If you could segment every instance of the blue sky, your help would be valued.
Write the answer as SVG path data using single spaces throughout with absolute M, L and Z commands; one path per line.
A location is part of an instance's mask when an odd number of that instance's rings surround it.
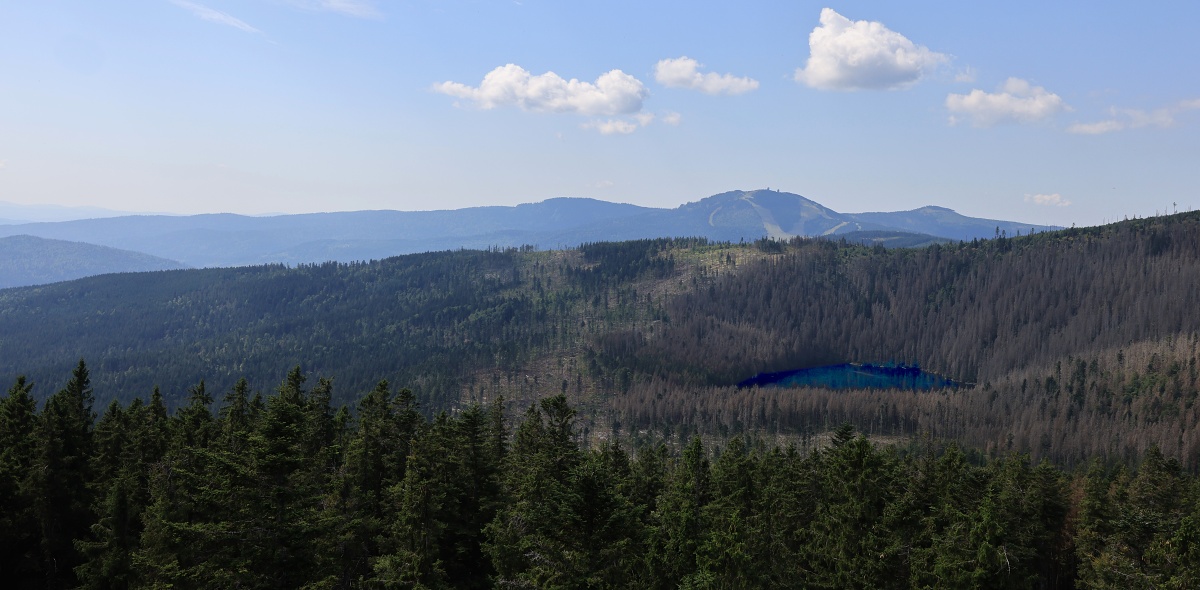
M 668 207 L 732 189 L 776 188 L 802 194 L 842 212 L 900 210 L 936 203 L 975 216 L 1082 225 L 1200 207 L 1200 3 L 1030 2 L 664 2 L 509 0 L 42 0 L 0 4 L 0 201 L 96 206 L 132 211 L 265 213 L 371 209 L 434 209 L 537 201 L 562 195 Z

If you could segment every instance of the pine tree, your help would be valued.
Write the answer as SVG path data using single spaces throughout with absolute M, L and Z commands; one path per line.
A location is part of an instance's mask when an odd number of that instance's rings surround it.
M 733 588 L 754 588 L 763 586 L 762 574 L 766 573 L 766 564 L 760 562 L 757 547 L 759 518 L 754 509 L 756 502 L 755 466 L 742 437 L 733 437 L 713 466 L 712 473 L 713 500 L 704 508 L 704 518 L 709 528 L 708 535 L 699 540 L 697 571 L 683 583 L 690 587 Z
M 136 549 L 140 528 L 138 521 L 140 507 L 135 505 L 138 466 L 130 465 L 130 412 L 126 412 L 117 401 L 113 400 L 95 426 L 90 488 L 97 502 L 92 510 L 99 520 L 90 527 L 89 534 L 74 541 L 76 547 L 86 560 L 74 570 L 82 587 L 91 589 L 127 588 L 132 580 L 131 555 Z
M 911 586 L 953 588 L 971 584 L 970 574 L 974 557 L 969 538 L 970 520 L 982 496 L 982 489 L 975 472 L 957 446 L 951 445 L 938 457 L 931 443 L 915 462 L 907 462 L 902 473 L 903 491 L 885 514 L 885 526 L 894 532 L 893 545 L 887 549 L 890 555 L 908 556 L 906 562 L 894 575 L 907 580 Z
M 249 385 L 245 378 L 241 378 L 230 391 L 225 394 L 219 416 L 218 438 L 220 447 L 232 453 L 242 453 L 247 450 L 249 433 L 254 429 L 255 425 L 252 421 L 250 402 L 248 395 Z
M 36 461 L 35 435 L 38 424 L 35 402 L 31 395 L 32 385 L 22 376 L 17 378 L 5 397 L 0 398 L 0 572 L 6 583 L 16 587 L 34 587 L 44 584 L 41 555 L 39 549 L 38 521 L 34 508 L 35 504 L 32 469 Z
M 107 407 L 104 413 L 96 424 L 93 437 L 94 452 L 91 461 L 92 486 L 97 498 L 103 499 L 107 494 L 108 485 L 119 476 L 124 466 L 130 432 L 130 424 L 124 408 L 114 399 Z
M 569 496 L 575 503 L 570 508 L 573 531 L 568 537 L 572 541 L 571 550 L 576 574 L 573 583 L 564 584 L 569 587 L 614 588 L 640 588 L 645 581 L 640 575 L 645 573 L 641 561 L 644 554 L 647 534 L 643 523 L 639 518 L 639 508 L 629 500 L 629 464 L 627 455 L 618 447 L 610 445 L 599 451 L 589 452 L 584 460 L 572 472 L 572 485 L 574 493 Z
M 189 403 L 177 411 L 172 421 L 175 434 L 174 447 L 179 448 L 206 448 L 214 437 L 215 426 L 211 407 L 213 399 L 206 389 L 205 383 L 202 379 L 197 385 L 189 388 L 188 395 Z
M 266 410 L 259 427 L 250 437 L 250 452 L 253 486 L 252 497 L 245 507 L 247 522 L 258 533 L 247 548 L 248 555 L 258 577 L 283 587 L 299 587 L 314 578 L 315 557 L 312 553 L 316 530 L 314 524 L 321 497 L 321 490 L 311 476 L 312 460 L 307 442 L 312 426 L 311 414 L 303 386 L 306 378 L 298 366 L 290 371 L 276 394 L 268 399 Z
M 478 405 L 471 405 L 456 419 L 452 421 L 454 455 L 457 459 L 461 482 L 457 489 L 458 495 L 456 512 L 449 515 L 448 530 L 448 554 L 445 559 L 448 583 L 455 588 L 481 589 L 490 587 L 489 579 L 494 573 L 483 550 L 483 530 L 494 518 L 502 503 L 500 477 L 504 452 L 503 420 L 501 407 L 495 406 L 485 411 Z M 494 436 L 499 428 L 499 442 Z
M 120 469 L 110 478 L 107 487 L 97 490 L 99 496 L 96 511 L 99 521 L 91 526 L 91 535 L 77 544 L 89 561 L 76 570 L 80 580 L 87 587 L 128 587 L 135 582 L 135 557 L 139 552 L 144 530 L 142 517 L 151 503 L 151 475 L 159 468 L 170 438 L 170 424 L 160 394 L 156 388 L 149 404 L 144 404 L 140 398 L 135 398 L 124 412 L 125 438 L 120 457 Z M 107 428 L 103 419 L 97 426 L 97 441 L 108 437 L 100 433 Z M 98 443 L 96 447 L 103 448 L 105 444 Z M 105 455 L 98 452 L 97 457 Z
M 701 439 L 694 437 L 683 452 L 680 462 L 669 473 L 667 483 L 657 502 L 653 518 L 652 544 L 649 556 L 650 570 L 655 575 L 654 588 L 676 588 L 699 569 L 697 550 L 710 531 L 705 510 L 712 497 L 709 463 Z
M 41 531 L 41 545 L 47 589 L 71 588 L 76 584 L 74 569 L 81 561 L 73 540 L 87 536 L 92 519 L 92 493 L 88 485 L 92 478 L 89 463 L 92 452 L 92 439 L 95 416 L 92 409 L 94 399 L 88 370 L 84 361 L 80 360 L 66 386 L 48 399 L 40 417 L 36 439 L 37 449 L 32 481 L 32 490 Z
M 894 468 L 889 457 L 880 452 L 862 435 L 850 439 L 840 433 L 834 439 L 832 448 L 821 454 L 820 476 L 823 497 L 814 516 L 811 541 L 807 545 L 804 558 L 813 565 L 812 586 L 820 588 L 879 588 L 900 582 L 885 576 L 895 565 L 882 560 L 890 543 L 889 532 L 882 526 L 884 514 L 896 491 Z
M 90 590 L 114 590 L 131 588 L 134 584 L 133 555 L 138 547 L 141 530 L 140 521 L 141 508 L 134 504 L 135 479 L 123 473 L 109 482 L 104 499 L 97 508 L 100 520 L 91 526 L 89 540 L 76 540 L 76 546 L 87 560 L 75 569 L 82 588 Z
M 160 460 L 167 451 L 170 440 L 170 431 L 171 423 L 159 388 L 154 387 L 150 401 L 145 407 L 144 411 L 131 415 L 131 421 L 133 425 L 133 442 L 131 446 L 135 454 L 134 462 L 143 466 L 143 470 L 148 473 L 149 466 Z
M 800 454 L 794 446 L 783 450 L 776 448 L 764 455 L 759 466 L 758 480 L 762 491 L 758 496 L 756 511 L 762 516 L 755 541 L 758 546 L 762 585 L 775 588 L 807 588 L 806 578 L 812 567 L 803 560 L 803 550 L 818 502 L 822 501 L 813 460 Z
M 357 403 L 357 426 L 347 442 L 343 461 L 332 487 L 328 504 L 329 518 L 335 519 L 336 543 L 327 550 L 341 561 L 340 572 L 336 577 L 343 588 L 372 576 L 371 561 L 380 555 L 379 541 L 386 523 L 393 521 L 394 506 L 387 501 L 387 491 L 403 481 L 405 462 L 413 432 L 404 432 L 397 415 L 395 401 L 386 380 L 382 380 Z
M 507 457 L 505 485 L 510 499 L 487 529 L 488 540 L 485 547 L 497 572 L 497 583 L 553 587 L 566 587 L 579 576 L 578 563 L 574 561 L 573 510 L 578 503 L 571 480 L 572 472 L 582 459 L 574 438 L 573 422 L 575 414 L 562 395 L 544 399 L 530 407 L 517 430 L 511 451 Z
M 974 551 L 974 558 L 966 569 L 974 585 L 992 588 L 1029 588 L 1053 570 L 1053 561 L 1057 556 L 1056 535 L 1063 525 L 1065 506 L 1061 481 L 1030 467 L 1027 456 L 1009 456 L 989 466 L 990 480 L 984 495 L 971 521 L 967 542 Z
M 421 436 L 413 440 L 403 481 L 388 490 L 389 501 L 395 505 L 395 521 L 389 532 L 388 552 L 374 564 L 376 579 L 388 588 L 449 588 L 447 557 L 453 559 L 450 526 L 455 514 L 460 511 L 461 487 L 466 475 L 453 444 L 450 421 L 443 412 Z

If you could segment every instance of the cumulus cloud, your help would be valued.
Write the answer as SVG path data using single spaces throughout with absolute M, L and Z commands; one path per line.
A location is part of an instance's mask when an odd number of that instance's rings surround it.
M 661 120 L 664 124 L 675 126 L 679 125 L 682 121 L 682 117 L 680 113 L 670 111 L 662 113 Z
M 1024 201 L 1043 206 L 1052 206 L 1065 207 L 1071 205 L 1070 201 L 1063 198 L 1061 194 L 1055 193 L 1051 194 L 1026 194 Z
M 1087 123 L 1076 123 L 1067 128 L 1068 132 L 1078 134 L 1095 135 L 1125 130 L 1149 127 L 1168 128 L 1176 124 L 1175 117 L 1179 114 L 1187 111 L 1200 109 L 1200 99 L 1182 101 L 1173 105 L 1149 111 L 1137 109 L 1122 109 L 1110 108 L 1110 119 Z
M 332 12 L 360 18 L 377 18 L 381 16 L 374 1 L 370 0 L 286 0 L 287 4 L 306 10 Z
M 951 113 L 950 120 L 951 124 L 959 123 L 961 117 L 967 117 L 976 127 L 985 127 L 1004 122 L 1026 123 L 1046 119 L 1071 108 L 1057 95 L 1049 92 L 1044 88 L 1032 86 L 1029 82 L 1016 78 L 1009 78 L 995 93 L 989 93 L 975 88 L 968 94 L 948 94 L 945 104 L 947 109 Z
M 758 81 L 748 77 L 736 77 L 731 74 L 702 73 L 698 70 L 704 66 L 696 60 L 685 56 L 678 58 L 660 60 L 655 67 L 655 80 L 666 87 L 693 89 L 711 95 L 725 94 L 732 95 L 742 94 L 757 89 L 759 85 Z
M 811 87 L 826 90 L 896 89 L 909 87 L 944 63 L 949 61 L 949 57 L 915 44 L 904 36 L 889 29 L 881 23 L 868 21 L 852 21 L 829 8 L 824 8 L 820 15 L 820 26 L 814 28 L 809 37 L 810 56 L 805 67 L 796 70 L 794 79 Z
M 516 106 L 524 110 L 538 112 L 573 113 L 589 116 L 627 115 L 639 112 L 648 93 L 643 83 L 634 77 L 619 70 L 612 70 L 602 75 L 593 83 L 573 79 L 566 80 L 552 72 L 534 75 L 517 65 L 508 64 L 496 68 L 485 76 L 479 86 L 474 87 L 461 83 L 448 81 L 433 85 L 434 91 L 469 101 L 481 109 L 490 109 L 502 106 Z
M 260 33 L 261 31 L 237 18 L 209 7 L 184 0 L 170 0 L 172 4 L 189 11 L 195 16 L 203 20 L 214 23 L 232 27 L 250 33 Z

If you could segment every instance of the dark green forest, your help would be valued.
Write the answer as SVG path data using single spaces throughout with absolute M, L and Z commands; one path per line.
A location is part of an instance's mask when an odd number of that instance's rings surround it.
M 1185 214 L 1086 228 L 900 250 L 818 238 L 731 244 L 686 238 L 588 244 L 566 252 L 519 249 L 430 253 L 361 263 L 210 269 L 102 276 L 40 287 L 0 290 L 0 376 L 12 383 L 0 406 L 0 573 L 10 587 L 49 588 L 1189 588 L 1200 586 L 1200 368 L 1200 301 L 1200 214 Z M 916 364 L 966 386 L 932 391 L 735 387 L 757 373 L 848 362 Z
M 252 393 L 244 380 L 219 393 L 198 381 L 179 410 L 168 412 L 161 395 L 110 403 L 97 415 L 88 366 L 80 361 L 64 386 L 39 408 L 26 381 L 18 378 L 0 402 L 0 572 L 9 588 L 1195 588 L 1200 580 L 1200 479 L 1153 446 L 1132 466 L 1110 468 L 1098 461 L 1068 473 L 1015 452 L 988 458 L 927 437 L 906 445 L 878 446 L 846 424 L 835 429 L 827 445 L 806 451 L 743 434 L 709 446 L 695 436 L 680 449 L 645 443 L 632 452 L 618 442 L 584 445 L 575 411 L 563 394 L 543 398 L 510 423 L 499 400 L 427 417 L 410 391 L 381 381 L 351 407 L 331 404 L 332 383 L 293 368 L 269 395 Z
M 565 252 L 516 249 L 427 253 L 359 263 L 229 268 L 109 275 L 38 287 L 0 290 L 0 378 L 26 375 L 35 399 L 44 400 L 82 358 L 88 361 L 100 405 L 148 397 L 157 386 L 169 412 L 187 405 L 188 389 L 204 378 L 214 390 L 226 390 L 244 378 L 252 391 L 268 391 L 296 364 L 333 382 L 333 401 L 351 405 L 383 378 L 410 388 L 427 418 L 505 396 L 510 420 L 538 400 L 561 393 L 578 409 L 580 433 L 589 445 L 616 438 L 685 441 L 695 434 L 717 441 L 746 432 L 804 445 L 846 422 L 879 441 L 928 434 L 995 456 L 1020 451 L 1070 469 L 1096 459 L 1129 466 L 1154 446 L 1192 471 L 1200 469 L 1200 410 L 1196 409 L 1200 334 L 1200 214 L 1188 213 L 1084 228 L 945 244 L 915 249 L 889 249 L 837 240 L 805 239 L 728 244 L 693 238 L 586 244 Z M 733 385 L 758 373 L 851 362 L 915 364 L 970 387 L 934 392 L 735 389 Z

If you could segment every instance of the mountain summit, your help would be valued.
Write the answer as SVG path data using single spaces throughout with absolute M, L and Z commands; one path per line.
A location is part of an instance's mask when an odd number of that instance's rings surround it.
M 300 263 L 378 259 L 407 253 L 466 248 L 510 247 L 529 245 L 545 248 L 571 247 L 581 243 L 663 237 L 702 237 L 722 241 L 754 240 L 764 237 L 783 239 L 798 236 L 845 236 L 851 240 L 870 235 L 873 242 L 901 234 L 926 234 L 891 243 L 918 244 L 938 239 L 965 240 L 994 237 L 998 230 L 1014 235 L 1018 231 L 1056 229 L 1048 226 L 966 217 L 939 206 L 892 213 L 843 214 L 798 194 L 769 190 L 723 192 L 670 210 L 580 198 L 556 198 L 529 204 L 434 211 L 364 211 L 255 217 L 227 214 L 183 216 L 134 216 L 0 226 L 0 237 L 19 234 L 83 242 L 145 253 L 199 267 L 234 266 L 277 262 Z

